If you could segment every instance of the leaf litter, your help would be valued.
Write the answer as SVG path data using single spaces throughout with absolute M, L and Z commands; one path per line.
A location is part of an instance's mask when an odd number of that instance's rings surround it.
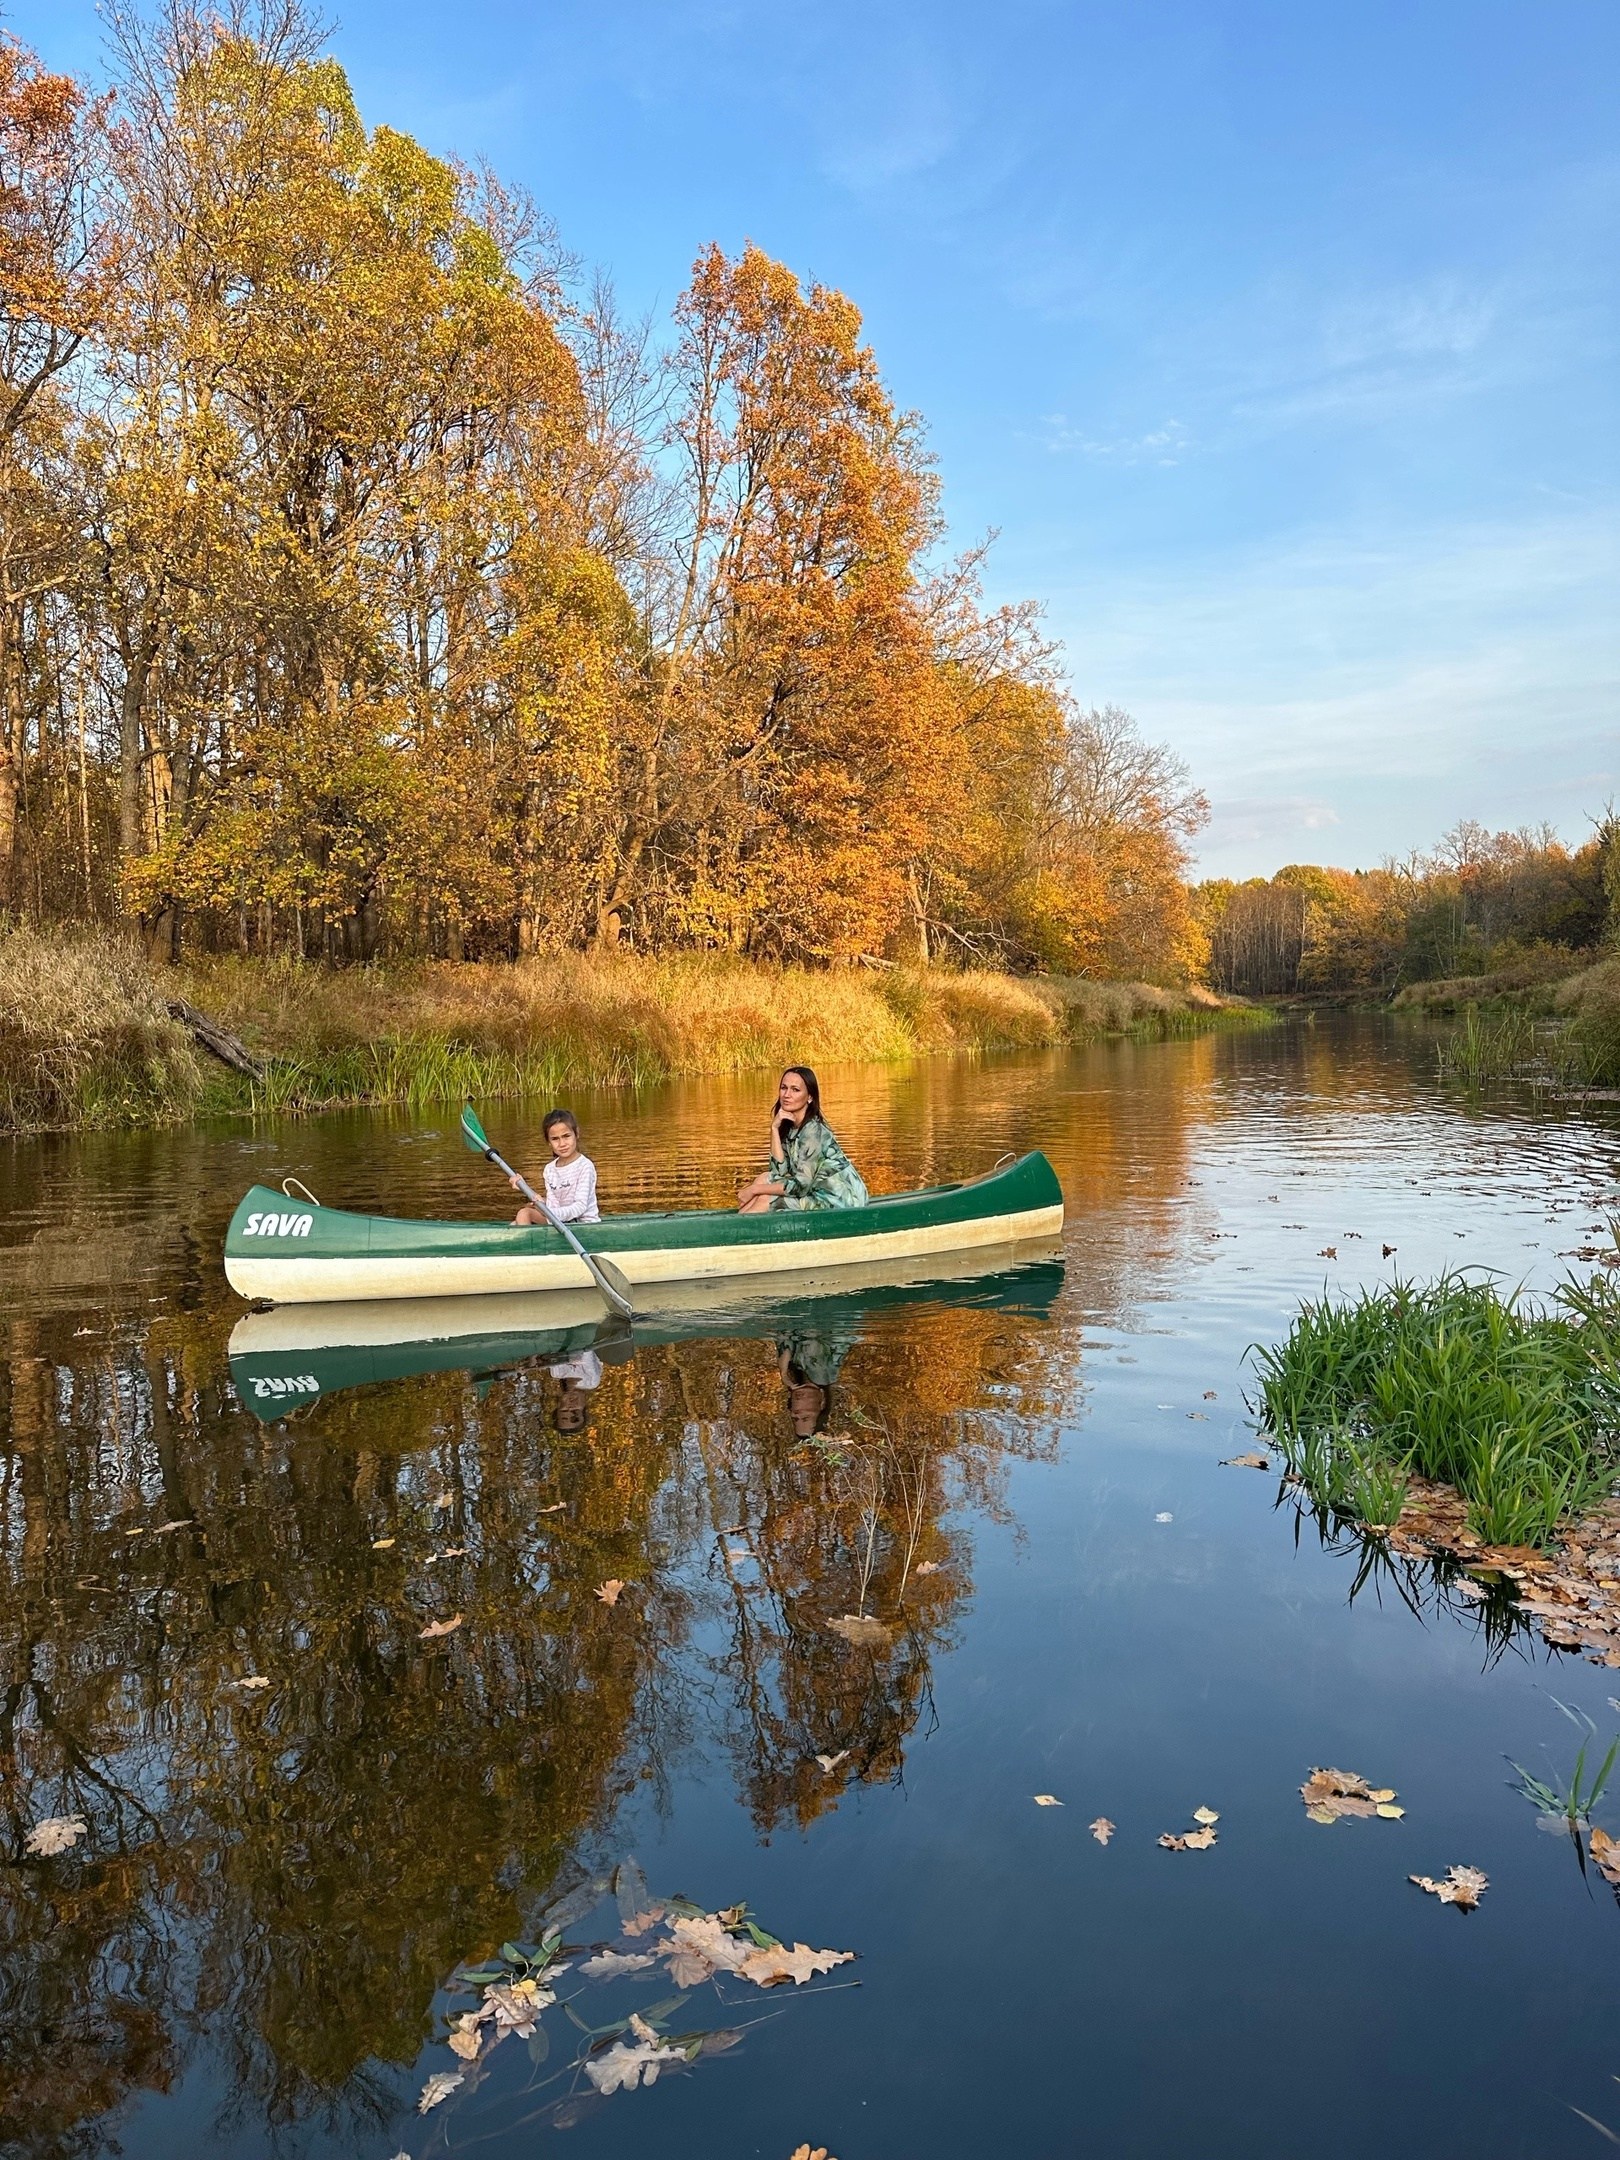
M 1463 1910 L 1474 1910 L 1488 1884 L 1488 1878 L 1483 1872 L 1473 1867 L 1453 1865 L 1449 1868 L 1445 1877 L 1438 1880 L 1425 1875 L 1413 1874 L 1408 1877 L 1409 1881 L 1424 1891 L 1437 1897 L 1442 1903 L 1454 1905 Z
M 546 2083 L 568 2082 L 568 2091 L 545 2107 L 555 2128 L 576 2121 L 580 2108 L 618 2093 L 651 2088 L 661 2077 L 734 2047 L 744 2035 L 738 2025 L 678 2030 L 672 2022 L 694 1989 L 713 1983 L 723 2002 L 725 1987 L 742 1985 L 763 1991 L 789 1986 L 796 1990 L 853 1960 L 855 1952 L 785 1943 L 761 1926 L 742 1903 L 710 1911 L 681 1896 L 654 1900 L 637 1861 L 627 1857 L 609 1876 L 590 1878 L 543 1910 L 538 1941 L 508 1942 L 480 1965 L 463 1967 L 448 1982 L 452 1993 L 475 1992 L 477 2006 L 449 2012 L 444 2038 L 460 2067 L 430 2077 L 416 2105 L 424 2114 L 458 2091 L 476 2092 L 494 2049 L 510 2034 L 526 2041 L 537 2065 L 551 2055 L 543 2015 L 558 2008 L 583 2037 Z M 587 1986 L 628 1983 L 675 1989 L 605 2023 L 589 2023 L 577 2007 Z M 564 1942 L 565 1930 L 600 1907 L 610 1894 L 616 1909 L 618 1940 L 575 1945 Z M 559 1985 L 570 1973 L 579 1985 L 564 1993 Z
M 1299 1791 L 1310 1820 L 1326 1824 L 1343 1819 L 1362 1818 L 1403 1819 L 1405 1811 L 1396 1802 L 1395 1788 L 1373 1788 L 1361 1775 L 1330 1768 L 1313 1768 Z
M 52 1857 L 70 1849 L 86 1834 L 88 1826 L 84 1817 L 76 1815 L 44 1818 L 33 1826 L 25 1842 L 25 1849 L 31 1856 Z
M 1157 1841 L 1160 1847 L 1172 1851 L 1207 1850 L 1217 1842 L 1216 1826 L 1220 1814 L 1204 1805 L 1193 1810 L 1193 1820 L 1200 1827 L 1182 1834 L 1165 1833 L 1160 1835 Z

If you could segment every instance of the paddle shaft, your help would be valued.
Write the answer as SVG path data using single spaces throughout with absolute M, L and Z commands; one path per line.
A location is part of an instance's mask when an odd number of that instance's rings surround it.
M 491 1145 L 482 1150 L 487 1159 L 506 1174 L 540 1212 L 546 1222 L 560 1233 L 587 1268 L 612 1309 L 626 1319 L 634 1319 L 633 1305 L 627 1293 L 615 1287 L 596 1258 L 587 1251 L 568 1223 L 558 1220 L 545 1201 L 526 1180 L 509 1165 Z

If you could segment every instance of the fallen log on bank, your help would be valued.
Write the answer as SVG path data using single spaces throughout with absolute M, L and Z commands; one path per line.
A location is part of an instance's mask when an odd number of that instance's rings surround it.
M 225 1065 L 257 1081 L 264 1080 L 265 1070 L 261 1063 L 254 1059 L 240 1039 L 213 1021 L 184 999 L 168 1000 L 167 1009 L 170 1017 L 186 1027 L 200 1046 Z

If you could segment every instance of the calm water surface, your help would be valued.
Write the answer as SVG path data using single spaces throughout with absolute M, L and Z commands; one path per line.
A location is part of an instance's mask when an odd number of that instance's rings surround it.
M 274 1357 L 231 1361 L 221 1233 L 244 1185 L 296 1173 L 329 1203 L 403 1214 L 493 1214 L 504 1199 L 442 1115 L 41 1143 L 0 1156 L 3 1508 L 0 1512 L 0 2138 L 25 2155 L 572 2153 L 785 2159 L 802 2140 L 848 2160 L 1034 2155 L 1595 2157 L 1620 2135 L 1620 1909 L 1512 1789 L 1505 1757 L 1567 1776 L 1579 1738 L 1560 1701 L 1617 1730 L 1616 1675 L 1499 1628 L 1435 1580 L 1323 1542 L 1268 1477 L 1220 1461 L 1252 1444 L 1242 1358 L 1315 1289 L 1467 1265 L 1550 1286 L 1620 1202 L 1612 1124 L 1442 1092 L 1422 1041 L 1353 1025 L 823 1077 L 838 1132 L 877 1190 L 980 1171 L 1006 1150 L 1044 1147 L 1064 1180 L 1070 1219 L 1062 1267 L 665 1321 L 605 1352 L 577 1434 L 555 1364 L 594 1379 L 584 1333 L 506 1345 L 352 1388 L 329 1360 L 311 1397 L 253 1395 Z M 591 1889 L 633 1852 L 655 1897 L 746 1904 L 775 1935 L 859 1954 L 804 1990 L 700 1986 L 662 2015 L 670 2032 L 738 2034 L 651 2088 L 597 2098 L 570 2067 L 584 2042 L 560 2002 L 425 2117 L 414 2103 L 448 2051 L 446 1980 L 584 1885 L 570 1941 L 606 1941 L 619 1923 Z M 764 1094 L 756 1077 L 579 1105 L 609 1206 L 714 1205 L 756 1160 Z M 1321 1763 L 1399 1788 L 1403 1822 L 1310 1824 L 1297 1787 Z M 559 1987 L 585 2025 L 602 2027 L 675 1992 L 662 1970 Z M 786 1412 L 783 1359 L 832 1384 L 826 1430 L 805 1444 Z M 1405 1877 L 1476 1864 L 1492 1884 L 1474 1915 L 1441 1908 Z M 88 1831 L 70 1854 L 25 1856 L 33 1822 L 75 1813 Z M 520 1160 L 541 1160 L 536 1106 L 489 1116 Z M 1201 1804 L 1221 1815 L 1213 1851 L 1159 1850 Z

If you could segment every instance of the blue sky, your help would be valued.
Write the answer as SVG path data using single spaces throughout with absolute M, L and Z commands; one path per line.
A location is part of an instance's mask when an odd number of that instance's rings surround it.
M 1041 597 L 1081 700 L 1122 704 L 1185 757 L 1216 808 L 1200 857 L 1209 873 L 1252 875 L 1296 859 L 1365 865 L 1425 844 L 1464 815 L 1498 826 L 1550 820 L 1572 838 L 1620 787 L 1620 472 L 1617 468 L 1620 11 L 1611 0 L 1297 0 L 908 6 L 880 0 L 819 6 L 344 0 L 332 36 L 365 113 L 524 182 L 581 255 L 607 265 L 630 306 L 668 309 L 701 243 L 749 239 L 856 299 L 895 397 L 926 416 L 958 540 L 1000 530 L 989 573 L 993 597 Z M 10 0 L 8 23 L 54 65 L 94 71 L 100 35 L 92 0 Z

